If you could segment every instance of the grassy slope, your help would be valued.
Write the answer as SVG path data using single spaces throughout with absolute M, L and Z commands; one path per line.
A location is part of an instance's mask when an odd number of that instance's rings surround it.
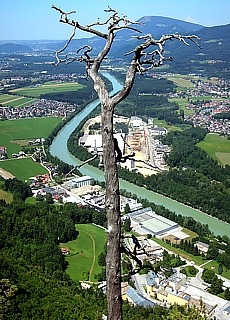
M 11 158 L 12 153 L 18 153 L 22 148 L 17 144 L 12 142 L 12 140 L 27 140 L 39 138 L 46 138 L 56 126 L 57 124 L 61 122 L 61 118 L 48 117 L 50 118 L 40 118 L 28 119 L 8 120 L 0 122 L 0 137 L 1 145 L 7 147 L 8 158 Z
M 61 244 L 61 246 L 69 248 L 71 252 L 66 258 L 69 264 L 67 270 L 67 272 L 74 281 L 87 280 L 86 272 L 90 272 L 92 266 L 93 266 L 92 273 L 89 278 L 90 281 L 95 281 L 94 276 L 101 272 L 101 267 L 97 265 L 97 261 L 98 255 L 103 251 L 106 242 L 107 236 L 106 232 L 101 228 L 89 224 L 85 225 L 77 224 L 76 228 L 79 232 L 77 239 L 69 242 Z M 95 242 L 95 264 L 94 261 L 94 256 L 93 243 L 92 239 L 90 235 L 92 236 Z
M 30 158 L 22 158 L 20 159 L 15 159 L 11 160 L 1 161 L 0 166 L 5 170 L 11 173 L 20 180 L 25 181 L 25 180 L 29 180 L 30 177 L 33 177 L 39 174 L 42 174 L 47 173 L 47 170 L 43 167 L 37 162 L 35 162 Z
M 4 199 L 6 202 L 7 203 L 11 203 L 13 200 L 13 195 L 0 189 L 0 200 Z
M 230 164 L 230 140 L 227 140 L 227 137 L 221 136 L 217 134 L 208 134 L 205 139 L 205 140 L 199 143 L 198 142 L 198 146 L 208 153 L 209 155 L 220 163 L 224 165 L 228 164 L 229 166 Z

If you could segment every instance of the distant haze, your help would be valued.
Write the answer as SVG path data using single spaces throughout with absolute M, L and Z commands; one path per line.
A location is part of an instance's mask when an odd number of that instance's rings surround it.
M 147 0 L 143 1 L 135 0 L 127 0 L 123 1 L 111 0 L 102 0 L 95 2 L 95 0 L 82 1 L 70 0 L 39 0 L 41 1 L 16 0 L 2 1 L 1 0 L 0 40 L 39 40 L 43 39 L 62 40 L 67 39 L 71 33 L 71 27 L 63 24 L 59 22 L 59 13 L 51 8 L 52 4 L 66 11 L 77 10 L 76 14 L 71 15 L 71 19 L 77 20 L 84 25 L 90 23 L 95 22 L 99 16 L 102 22 L 109 16 L 103 12 L 109 5 L 121 14 L 126 14 L 130 20 L 136 21 L 142 17 L 150 15 L 157 16 L 169 17 L 198 24 L 205 26 L 210 26 L 225 25 L 230 23 L 230 0 L 210 0 L 206 1 L 202 0 L 163 0 L 157 1 Z M 88 37 L 80 32 L 76 34 L 76 38 Z

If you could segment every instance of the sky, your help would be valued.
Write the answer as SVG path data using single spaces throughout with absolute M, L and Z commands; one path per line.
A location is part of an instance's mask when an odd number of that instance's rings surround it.
M 230 0 L 135 0 L 77 0 L 0 0 L 1 15 L 0 24 L 0 40 L 65 40 L 71 35 L 71 27 L 59 22 L 59 13 L 55 10 L 51 8 L 52 4 L 67 12 L 76 10 L 76 14 L 70 15 L 71 19 L 77 20 L 81 24 L 85 25 L 96 21 L 99 16 L 103 22 L 108 16 L 104 11 L 109 6 L 116 10 L 118 13 L 127 15 L 128 19 L 135 21 L 144 16 L 163 16 L 200 24 L 207 27 L 221 25 L 225 25 L 230 23 Z M 87 36 L 79 32 L 74 38 L 81 38 Z

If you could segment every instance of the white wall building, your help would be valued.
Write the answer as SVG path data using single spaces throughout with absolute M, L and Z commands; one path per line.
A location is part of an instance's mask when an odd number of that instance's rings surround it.
M 91 153 L 101 152 L 103 151 L 102 142 L 102 135 L 98 134 L 94 134 L 96 135 L 85 135 L 79 139 L 79 145 L 80 145 L 84 147 Z M 124 142 L 123 138 L 124 134 L 119 133 L 115 133 L 117 134 L 114 134 L 114 138 L 116 138 L 118 142 L 118 145 L 123 155 L 124 149 Z
M 71 179 L 73 180 L 68 181 L 68 185 L 70 186 L 70 188 L 78 187 L 77 188 L 84 186 L 90 185 L 92 180 L 92 177 L 88 176 L 82 176 L 82 177 Z

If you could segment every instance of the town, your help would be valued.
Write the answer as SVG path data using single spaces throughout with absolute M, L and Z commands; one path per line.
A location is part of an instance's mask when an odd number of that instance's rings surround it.
M 209 285 L 200 278 L 204 272 L 206 262 L 199 266 L 192 261 L 178 258 L 180 262 L 179 266 L 172 269 L 172 273 L 168 276 L 164 275 L 166 270 L 162 267 L 160 272 L 156 273 L 149 271 L 147 274 L 141 275 L 137 272 L 132 278 L 135 287 L 131 287 L 127 282 L 122 283 L 122 298 L 133 305 L 153 307 L 156 303 L 163 306 L 169 306 L 175 303 L 183 306 L 187 304 L 199 307 L 203 304 L 205 311 L 211 319 L 214 315 L 219 319 L 227 319 L 230 311 L 230 305 L 227 301 L 208 292 Z M 159 239 L 167 242 L 169 238 L 176 243 L 187 240 L 189 237 L 177 223 L 158 215 L 150 208 L 143 208 L 142 204 L 134 199 L 120 196 L 120 209 L 123 214 L 123 225 L 128 219 L 130 226 L 130 230 L 136 234 L 137 238 L 131 234 L 124 239 L 124 244 L 127 249 L 135 253 L 136 259 L 132 263 L 135 267 L 137 259 L 145 264 L 155 264 L 164 260 L 166 250 L 170 256 L 175 256 L 173 252 L 166 249 L 156 241 Z M 52 195 L 53 201 L 58 202 L 74 202 L 81 206 L 88 205 L 100 212 L 104 210 L 105 204 L 104 190 L 98 185 L 92 185 L 92 178 L 88 176 L 68 178 L 64 184 L 60 186 L 48 187 L 50 179 L 49 175 L 38 176 L 31 184 L 35 198 L 44 197 L 48 194 Z M 205 257 L 209 250 L 209 245 L 199 241 L 194 243 L 199 253 Z M 189 277 L 182 271 L 186 268 L 197 270 L 196 277 Z M 230 287 L 230 281 L 219 275 L 225 289 Z M 62 251 L 64 255 L 72 254 L 68 247 L 63 247 Z M 84 289 L 89 288 L 90 283 L 82 281 L 81 284 Z M 106 288 L 105 283 L 101 283 L 98 288 Z
M 193 88 L 187 88 L 186 90 L 179 92 L 166 94 L 166 97 L 172 100 L 175 98 L 186 98 L 188 102 L 186 108 L 194 111 L 184 116 L 184 121 L 191 121 L 196 126 L 200 126 L 205 128 L 210 132 L 229 135 L 230 133 L 230 120 L 216 117 L 218 114 L 230 112 L 230 85 L 229 80 L 214 78 L 209 81 L 205 81 L 201 79 L 196 80 L 197 76 L 193 75 L 194 80 L 190 81 L 193 83 Z M 44 99 L 39 99 L 32 104 L 23 106 L 23 108 L 19 108 L 6 106 L 4 102 L 0 104 L 0 119 L 16 119 L 36 117 L 57 116 L 66 117 L 76 110 L 76 106 L 67 103 L 55 101 L 51 101 Z M 6 89 L 13 89 L 28 81 L 36 80 L 36 82 L 55 81 L 59 83 L 62 82 L 77 82 L 79 77 L 83 75 L 72 74 L 50 75 L 44 73 L 35 76 L 37 77 L 3 77 L 0 81 L 0 92 L 4 93 Z M 155 78 L 168 78 L 174 76 L 172 73 L 164 73 L 150 75 Z M 20 99 L 17 95 L 13 95 L 11 100 L 14 101 Z M 210 96 L 210 100 L 201 100 L 205 96 Z M 200 98 L 194 103 L 192 97 Z M 7 72 L 3 70 L 7 74 Z
M 224 299 L 213 295 L 208 290 L 210 285 L 204 282 L 201 277 L 204 272 L 206 263 L 198 266 L 191 260 L 180 258 L 180 265 L 172 268 L 172 273 L 167 276 L 163 267 L 159 272 L 148 271 L 145 275 L 136 274 L 131 278 L 134 284 L 131 288 L 127 281 L 122 283 L 122 298 L 133 305 L 146 306 L 152 307 L 156 304 L 169 307 L 175 303 L 182 306 L 189 304 L 199 307 L 203 304 L 204 308 L 210 319 L 215 316 L 219 319 L 227 319 L 230 313 L 230 303 Z M 157 239 L 179 243 L 189 238 L 178 223 L 158 215 L 150 208 L 143 208 L 142 204 L 136 200 L 121 195 L 120 199 L 123 225 L 127 219 L 130 223 L 130 230 L 138 236 L 128 236 L 124 241 L 125 249 L 135 252 L 136 258 L 143 263 L 155 264 L 164 260 L 165 252 L 171 256 L 176 256 L 173 252 L 158 243 Z M 128 156 L 126 161 L 118 164 L 133 172 L 140 173 L 146 176 L 169 170 L 164 159 L 171 151 L 169 146 L 161 143 L 161 138 L 167 134 L 168 130 L 165 126 L 154 125 L 153 119 L 149 118 L 147 122 L 136 116 L 127 117 L 114 115 L 114 125 L 123 123 L 127 128 L 126 134 L 120 129 L 115 129 L 114 135 L 123 156 Z M 7 155 L 7 149 L 4 145 L 0 147 L 1 160 L 6 160 L 8 156 L 19 159 L 23 157 L 31 156 L 35 161 L 39 161 L 48 170 L 49 174 L 38 175 L 31 180 L 29 184 L 36 199 L 40 201 L 50 195 L 52 203 L 59 204 L 71 202 L 80 206 L 89 206 L 102 213 L 105 208 L 105 197 L 104 190 L 99 186 L 94 184 L 92 177 L 71 175 L 63 179 L 62 184 L 54 184 L 54 179 L 57 174 L 55 165 L 42 160 L 44 153 L 43 138 L 27 141 L 35 149 L 32 155 L 21 151 L 17 154 Z M 194 89 L 188 88 L 182 92 L 168 94 L 167 98 L 172 100 L 180 98 L 187 99 L 186 109 L 193 111 L 184 116 L 183 120 L 205 128 L 208 132 L 226 135 L 230 134 L 230 119 L 216 118 L 217 114 L 230 112 L 229 84 L 227 80 L 212 79 L 213 81 L 206 82 L 199 80 L 193 81 Z M 1 120 L 28 119 L 39 117 L 60 117 L 64 119 L 74 113 L 77 106 L 71 103 L 42 99 L 38 99 L 30 104 L 19 108 L 7 106 L 4 102 L 0 105 L 0 116 Z M 84 147 L 92 155 L 102 155 L 102 137 L 100 131 L 101 117 L 97 116 L 86 121 L 83 129 L 84 133 L 78 141 L 78 145 Z M 70 82 L 77 81 L 78 77 L 74 73 L 70 76 L 66 74 L 49 76 L 44 73 L 36 75 L 36 81 L 44 81 Z M 29 79 L 21 77 L 3 78 L 0 84 L 2 92 L 6 89 L 12 89 Z M 194 243 L 200 255 L 206 256 L 210 247 L 205 243 L 199 241 Z M 230 286 L 230 281 L 218 274 L 224 290 L 228 290 Z M 195 277 L 187 276 L 184 272 L 185 268 L 198 270 Z M 72 253 L 68 247 L 62 247 L 62 253 L 66 256 Z M 168 78 L 173 74 L 165 74 L 152 76 Z M 206 94 L 212 97 L 209 101 L 201 100 Z M 89 288 L 89 284 L 83 281 L 81 284 L 83 288 Z M 16 95 L 12 95 L 11 102 L 20 98 Z M 200 97 L 195 103 L 192 97 Z M 104 282 L 99 287 L 105 288 Z M 124 213 L 128 206 L 129 212 Z M 136 266 L 133 260 L 132 265 Z

